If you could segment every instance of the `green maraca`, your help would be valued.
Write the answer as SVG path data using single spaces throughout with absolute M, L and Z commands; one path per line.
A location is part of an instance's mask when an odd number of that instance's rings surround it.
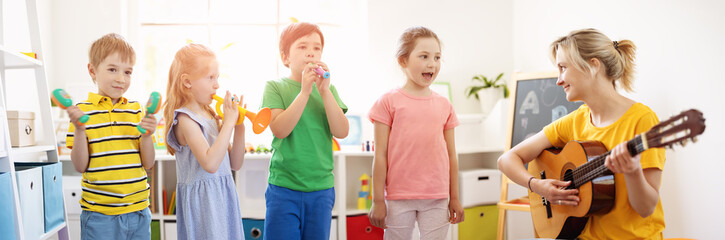
M 151 94 L 146 105 L 146 116 L 144 117 L 148 117 L 150 113 L 151 114 L 156 114 L 159 110 L 161 102 L 161 95 L 157 92 L 155 91 L 151 93 Z M 137 125 L 137 129 L 143 134 L 147 133 L 146 129 L 143 128 L 139 125 Z
M 62 89 L 56 89 L 52 92 L 51 97 L 51 101 L 55 103 L 58 106 L 63 109 L 65 109 L 73 105 L 73 103 L 71 97 Z M 82 125 L 88 121 L 89 119 L 89 115 L 84 115 L 79 118 L 80 125 L 81 124 Z

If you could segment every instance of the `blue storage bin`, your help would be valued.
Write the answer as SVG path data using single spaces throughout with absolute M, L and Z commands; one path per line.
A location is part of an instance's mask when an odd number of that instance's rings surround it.
M 44 232 L 44 218 L 42 168 L 38 167 L 33 167 L 29 168 L 23 167 L 16 167 L 16 172 L 15 170 L 18 190 L 18 196 L 20 203 L 20 213 L 22 217 L 23 233 L 25 239 L 39 239 Z
M 13 192 L 11 177 L 9 173 L 4 172 L 0 172 L 0 214 L 0 231 L 2 235 L 0 239 L 16 239 L 15 230 L 15 214 Z
M 22 168 L 20 169 L 38 167 L 42 168 L 43 188 L 44 227 L 45 232 L 48 232 L 63 223 L 65 219 L 62 183 L 62 162 L 42 162 L 40 163 L 15 163 L 16 168 Z
M 243 221 L 243 225 L 245 238 L 246 240 L 250 240 L 263 239 L 264 227 L 264 220 L 250 219 L 242 219 Z

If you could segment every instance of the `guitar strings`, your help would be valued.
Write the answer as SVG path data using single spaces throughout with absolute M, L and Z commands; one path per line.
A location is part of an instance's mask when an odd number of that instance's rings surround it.
M 577 188 L 580 186 L 580 182 L 584 183 L 588 182 L 605 173 L 608 169 L 604 164 L 605 158 L 612 152 L 607 150 L 607 152 L 596 157 L 592 160 L 576 168 L 572 171 L 566 172 L 562 180 L 571 179 L 573 188 Z M 636 144 L 635 146 L 639 153 L 645 150 L 640 136 L 636 136 L 633 140 Z

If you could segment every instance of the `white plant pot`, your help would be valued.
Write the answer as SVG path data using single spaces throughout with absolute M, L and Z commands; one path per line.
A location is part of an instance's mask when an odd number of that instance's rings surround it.
M 503 90 L 500 88 L 485 88 L 478 91 L 478 95 L 481 106 L 482 114 L 484 115 L 484 119 L 487 117 L 498 101 L 503 98 Z

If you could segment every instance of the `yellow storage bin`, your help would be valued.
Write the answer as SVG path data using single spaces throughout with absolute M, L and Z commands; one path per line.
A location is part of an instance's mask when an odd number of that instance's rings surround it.
M 459 224 L 458 228 L 459 240 L 482 240 L 495 239 L 496 237 L 498 210 L 496 204 L 492 205 L 478 206 L 464 209 L 465 221 Z

